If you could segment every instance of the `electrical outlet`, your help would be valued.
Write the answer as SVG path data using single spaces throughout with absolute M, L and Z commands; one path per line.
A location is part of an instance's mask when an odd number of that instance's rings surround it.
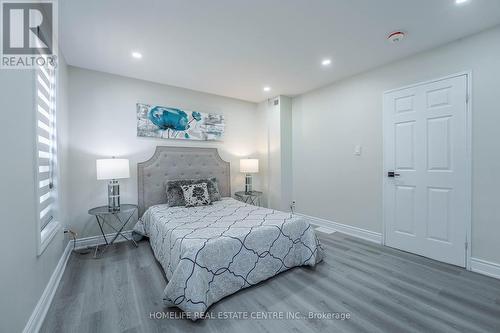
M 77 237 L 77 233 L 72 230 L 71 230 L 69 226 L 65 226 L 63 230 L 65 235 L 66 233 L 71 239 L 75 239 Z

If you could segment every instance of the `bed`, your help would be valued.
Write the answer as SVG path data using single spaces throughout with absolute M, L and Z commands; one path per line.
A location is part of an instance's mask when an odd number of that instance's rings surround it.
M 263 281 L 291 268 L 299 266 L 314 266 L 323 259 L 323 251 L 313 229 L 308 222 L 301 218 L 287 213 L 246 204 L 231 198 L 229 163 L 222 160 L 215 148 L 157 147 L 152 159 L 138 164 L 138 195 L 140 219 L 133 230 L 148 237 L 155 257 L 162 266 L 168 281 L 163 297 L 165 305 L 178 307 L 186 312 L 189 318 L 195 320 L 203 316 L 211 305 L 224 297 Z M 216 177 L 222 199 L 208 206 L 194 207 L 170 207 L 166 202 L 165 184 L 167 180 L 209 178 Z

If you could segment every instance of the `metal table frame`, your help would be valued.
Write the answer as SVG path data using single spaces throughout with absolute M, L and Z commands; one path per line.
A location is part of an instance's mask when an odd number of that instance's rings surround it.
M 245 203 L 257 206 L 261 206 L 261 199 L 260 199 L 263 194 L 263 192 L 257 191 L 252 191 L 249 193 L 244 192 L 246 191 L 239 191 L 235 193 L 235 197 L 239 200 Z
M 100 230 L 105 242 L 105 247 L 101 255 L 103 254 L 108 247 L 114 243 L 119 236 L 123 237 L 126 241 L 132 241 L 135 247 L 139 247 L 133 238 L 129 238 L 122 233 L 124 228 L 135 214 L 138 208 L 136 205 L 127 204 L 121 206 L 127 208 L 117 211 L 113 211 L 107 210 L 107 206 L 97 207 L 89 210 L 89 214 L 95 216 Z M 104 223 L 116 232 L 116 233 L 112 240 L 109 243 L 103 229 Z M 104 218 L 107 216 L 113 216 L 120 226 L 117 228 L 109 221 Z M 95 246 L 94 254 L 94 258 L 97 258 L 97 253 L 99 248 L 99 244 Z M 128 213 L 126 212 L 131 212 L 125 219 L 121 218 L 121 213 Z

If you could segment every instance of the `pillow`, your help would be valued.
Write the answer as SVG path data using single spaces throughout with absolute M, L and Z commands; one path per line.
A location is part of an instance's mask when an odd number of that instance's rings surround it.
M 184 206 L 186 205 L 183 192 L 181 186 L 193 184 L 206 183 L 209 195 L 211 201 L 221 201 L 221 196 L 218 187 L 217 179 L 215 177 L 208 179 L 191 179 L 177 180 L 167 181 L 166 188 L 167 202 L 170 207 L 180 206 Z
M 196 184 L 184 185 L 181 186 L 183 193 L 184 199 L 186 204 L 185 207 L 203 206 L 211 204 L 210 198 L 208 192 L 207 183 L 200 183 Z
M 210 198 L 210 199 L 212 202 L 221 200 L 221 196 L 219 191 L 217 178 L 213 177 L 214 178 L 206 179 L 207 187 Z

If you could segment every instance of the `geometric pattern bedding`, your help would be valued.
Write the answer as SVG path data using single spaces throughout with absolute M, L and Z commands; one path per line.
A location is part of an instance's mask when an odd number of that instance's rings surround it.
M 204 314 L 209 306 L 226 296 L 258 283 L 293 267 L 305 265 L 314 266 L 323 259 L 323 250 L 313 229 L 307 221 L 287 213 L 246 204 L 231 198 L 224 198 L 208 206 L 192 207 L 170 207 L 166 205 L 157 205 L 149 208 L 133 230 L 149 237 L 151 246 L 155 256 L 164 269 L 168 281 L 163 297 L 165 305 L 178 307 L 186 312 L 188 317 L 195 320 Z

